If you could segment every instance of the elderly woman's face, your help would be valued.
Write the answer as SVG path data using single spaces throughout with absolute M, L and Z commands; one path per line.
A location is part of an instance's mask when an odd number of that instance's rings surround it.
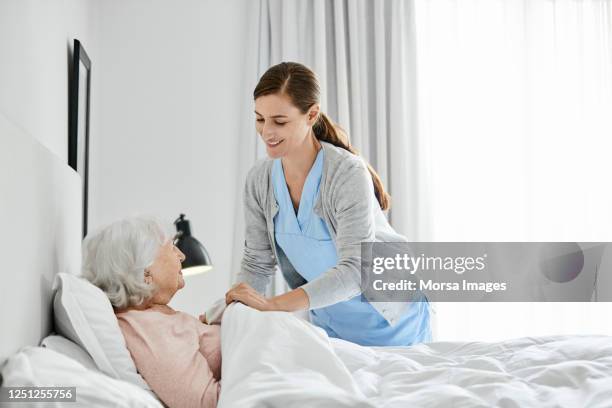
M 152 281 L 156 286 L 158 290 L 153 297 L 153 302 L 163 304 L 168 303 L 175 293 L 185 285 L 181 270 L 181 262 L 185 259 L 185 255 L 170 241 L 161 246 L 161 247 L 152 265 L 148 270 L 150 273 Z

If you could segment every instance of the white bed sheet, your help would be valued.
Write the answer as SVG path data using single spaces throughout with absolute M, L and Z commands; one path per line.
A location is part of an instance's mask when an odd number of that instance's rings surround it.
M 330 339 L 334 350 L 348 368 L 361 391 L 378 407 L 491 407 L 612 407 L 612 338 L 605 336 L 553 336 L 555 337 L 523 338 L 492 343 L 478 342 L 437 342 L 410 347 L 386 348 L 370 348 L 335 339 Z
M 329 407 L 528 407 L 610 407 L 612 403 L 612 336 L 563 336 L 517 339 L 494 343 L 468 342 L 437 342 L 409 347 L 363 347 L 337 339 L 329 339 L 324 331 L 288 313 L 276 312 L 259 312 L 240 304 L 234 304 L 225 311 L 222 327 L 222 389 L 218 407 L 301 407 L 306 406 Z

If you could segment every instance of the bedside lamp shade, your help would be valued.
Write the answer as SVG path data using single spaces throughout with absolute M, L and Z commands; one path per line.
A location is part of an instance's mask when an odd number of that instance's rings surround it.
M 174 242 L 178 249 L 185 255 L 185 259 L 182 264 L 182 268 L 183 276 L 185 277 L 203 273 L 212 269 L 212 262 L 208 253 L 205 248 L 196 238 L 191 235 L 190 221 L 185 218 L 185 214 L 180 214 L 179 218 L 174 222 L 177 232 L 177 234 Z

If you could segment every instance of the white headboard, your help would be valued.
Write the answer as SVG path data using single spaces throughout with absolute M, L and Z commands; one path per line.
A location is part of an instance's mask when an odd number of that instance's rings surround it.
M 8 120 L 0 112 L 0 325 L 0 367 L 6 358 L 25 345 L 35 345 L 53 329 L 52 308 L 52 286 L 55 275 L 59 272 L 78 274 L 80 267 L 81 221 L 81 188 L 80 177 L 65 162 Z

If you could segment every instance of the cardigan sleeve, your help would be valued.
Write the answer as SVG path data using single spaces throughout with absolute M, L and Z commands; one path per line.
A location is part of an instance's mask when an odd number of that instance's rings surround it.
M 236 282 L 245 282 L 251 286 L 260 293 L 264 294 L 276 270 L 276 263 L 271 246 L 265 215 L 264 201 L 256 189 L 264 189 L 267 184 L 264 179 L 267 175 L 263 162 L 255 166 L 248 174 L 244 190 L 245 240 L 240 272 Z

